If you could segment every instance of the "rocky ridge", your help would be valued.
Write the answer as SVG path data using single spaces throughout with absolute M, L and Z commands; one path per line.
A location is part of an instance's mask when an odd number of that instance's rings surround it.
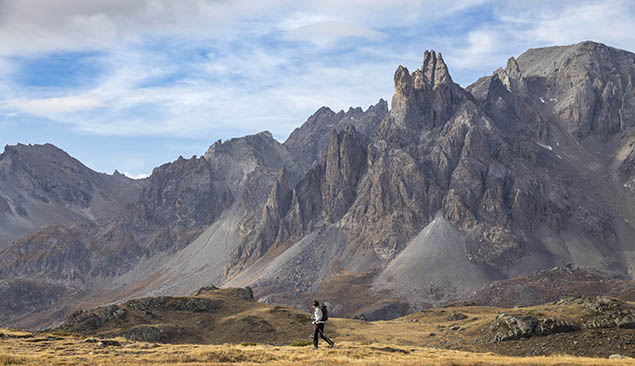
M 0 248 L 6 248 L 16 238 L 54 224 L 68 224 L 76 222 L 104 223 L 113 219 L 126 203 L 133 201 L 141 190 L 143 183 L 126 177 L 117 171 L 112 175 L 94 172 L 60 149 L 50 144 L 40 145 L 19 145 L 7 146 L 0 156 Z

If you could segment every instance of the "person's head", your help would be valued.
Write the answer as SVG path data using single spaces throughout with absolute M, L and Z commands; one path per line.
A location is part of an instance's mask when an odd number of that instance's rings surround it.
M 319 302 L 316 300 L 314 300 L 312 304 L 312 308 L 315 308 L 319 306 Z

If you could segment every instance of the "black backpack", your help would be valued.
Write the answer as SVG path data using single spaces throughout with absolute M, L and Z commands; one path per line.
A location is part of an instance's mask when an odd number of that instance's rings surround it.
M 327 321 L 328 319 L 328 310 L 326 305 L 324 304 L 322 305 L 321 306 L 321 310 L 323 315 L 321 320 L 323 321 Z

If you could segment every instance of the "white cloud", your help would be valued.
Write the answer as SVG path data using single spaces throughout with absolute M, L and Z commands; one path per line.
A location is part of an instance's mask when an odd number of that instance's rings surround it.
M 64 116 L 78 112 L 104 107 L 105 105 L 102 101 L 96 98 L 88 96 L 70 96 L 68 97 L 58 97 L 26 100 L 22 99 L 12 100 L 8 100 L 3 103 L 5 109 L 14 109 L 23 112 L 49 118 L 64 118 Z
M 127 172 L 125 172 L 121 173 L 129 178 L 136 179 L 143 179 L 148 177 L 151 175 L 143 173 L 139 174 L 134 174 Z

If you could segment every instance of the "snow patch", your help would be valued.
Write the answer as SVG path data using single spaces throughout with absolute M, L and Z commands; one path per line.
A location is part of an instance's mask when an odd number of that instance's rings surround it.
M 540 98 L 541 103 L 544 103 L 542 104 L 546 103 L 544 99 L 541 97 Z
M 537 143 L 537 145 L 541 147 L 550 151 L 554 150 L 552 148 L 552 146 L 548 145 L 540 144 L 542 143 Z

